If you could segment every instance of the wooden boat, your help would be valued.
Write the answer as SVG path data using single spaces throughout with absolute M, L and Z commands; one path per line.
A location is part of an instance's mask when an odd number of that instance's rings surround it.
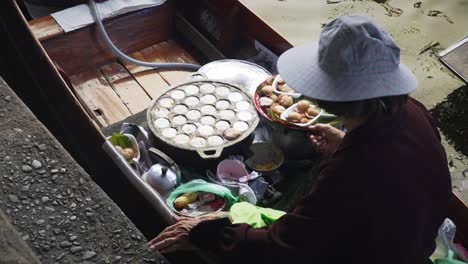
M 107 141 L 102 129 L 145 110 L 152 99 L 158 96 L 171 86 L 186 79 L 191 73 L 187 71 L 160 70 L 132 65 L 118 59 L 104 44 L 97 31 L 91 25 L 66 34 L 50 16 L 28 21 L 22 14 L 20 8 L 14 0 L 5 0 L 0 2 L 0 20 L 4 57 L 9 62 L 7 68 L 3 69 L 4 77 L 21 97 L 26 101 L 83 167 L 89 171 L 99 185 L 109 186 L 109 181 L 116 181 L 124 168 L 118 166 L 101 147 Z M 185 62 L 202 64 L 227 57 L 243 59 L 255 52 L 254 43 L 258 41 L 276 54 L 280 54 L 292 46 L 288 41 L 240 2 L 232 0 L 204 0 L 182 1 L 173 0 L 159 6 L 130 13 L 107 20 L 105 24 L 113 40 L 122 51 L 137 59 L 156 62 Z M 453 192 L 448 215 L 457 225 L 457 239 L 468 249 L 468 206 Z M 161 199 L 149 199 L 152 206 L 159 210 L 165 225 L 173 220 L 159 204 Z M 119 190 L 106 190 L 112 198 L 119 200 Z M 153 194 L 145 193 L 146 200 Z

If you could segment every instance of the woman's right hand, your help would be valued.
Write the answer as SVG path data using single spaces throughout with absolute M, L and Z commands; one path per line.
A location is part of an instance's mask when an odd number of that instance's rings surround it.
M 335 153 L 342 141 L 346 133 L 330 125 L 326 124 L 317 124 L 309 127 L 309 130 L 313 133 L 309 137 L 309 139 L 313 144 L 318 152 L 325 155 L 331 155 Z

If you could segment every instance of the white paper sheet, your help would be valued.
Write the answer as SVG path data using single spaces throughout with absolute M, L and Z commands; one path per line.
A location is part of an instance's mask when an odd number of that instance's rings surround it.
M 94 19 L 87 4 L 83 4 L 70 8 L 51 14 L 51 15 L 65 32 L 69 32 L 85 26 L 94 23 Z M 96 4 L 98 8 L 101 18 L 107 18 L 126 13 L 138 10 L 163 4 L 167 0 L 110 0 L 108 1 Z

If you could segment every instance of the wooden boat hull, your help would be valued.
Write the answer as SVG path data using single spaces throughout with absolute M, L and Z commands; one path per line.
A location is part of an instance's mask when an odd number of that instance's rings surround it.
M 98 73 L 104 74 L 107 65 L 117 59 L 103 44 L 96 32 L 90 27 L 65 34 L 51 18 L 47 17 L 27 23 L 14 0 L 6 0 L 0 2 L 0 30 L 5 39 L 2 43 L 2 57 L 9 62 L 7 68 L 1 69 L 7 81 L 26 102 L 32 104 L 32 109 L 77 160 L 84 167 L 93 175 L 99 175 L 93 179 L 101 186 L 120 180 L 122 186 L 108 191 L 109 196 L 118 202 L 126 186 L 125 179 L 135 175 L 122 175 L 122 170 L 131 173 L 128 169 L 115 167 L 117 157 L 113 155 L 109 156 L 107 152 L 111 151 L 100 128 L 104 124 L 108 124 L 109 118 L 100 120 L 98 111 L 86 108 L 83 103 L 83 98 L 74 88 L 79 75 L 99 68 Z M 200 53 L 201 63 L 211 60 L 222 58 L 226 55 L 232 57 L 238 53 L 237 44 L 252 46 L 254 41 L 259 41 L 276 54 L 280 54 L 292 46 L 287 40 L 239 2 L 231 0 L 216 1 L 212 0 L 170 2 L 161 7 L 140 11 L 113 19 L 106 22 L 111 35 L 115 34 L 116 41 L 125 53 L 134 53 L 150 45 L 166 40 L 175 34 L 173 29 L 177 28 L 180 35 L 191 40 L 190 47 Z M 468 206 L 453 192 L 448 215 L 457 225 L 457 239 L 468 248 Z M 208 9 L 223 30 L 212 30 L 200 21 L 200 13 Z M 163 220 L 166 224 L 172 221 L 166 210 L 159 208 Z M 145 38 L 117 34 L 123 29 L 131 31 Z M 155 24 L 161 26 L 150 34 L 144 34 Z M 145 208 L 151 208 L 162 201 L 150 201 Z M 142 72 L 131 68 L 125 68 L 134 76 Z M 164 80 L 171 79 L 169 74 L 157 73 Z M 139 108 L 132 109 L 125 105 L 131 115 Z M 146 200 L 153 194 L 147 189 Z M 108 66 L 110 72 L 116 66 Z M 133 77 L 143 84 L 144 80 Z M 83 56 L 90 59 L 77 60 Z M 149 97 L 152 92 L 144 91 Z M 142 183 L 133 182 L 136 187 Z

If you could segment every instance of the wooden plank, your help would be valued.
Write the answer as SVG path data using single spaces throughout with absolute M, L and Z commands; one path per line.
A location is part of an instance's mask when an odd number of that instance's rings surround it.
M 162 5 L 142 10 L 110 19 L 104 23 L 110 37 L 116 46 L 125 53 L 131 53 L 160 42 L 169 39 L 173 30 L 173 16 L 174 12 L 173 7 L 169 1 Z M 99 32 L 95 29 L 94 25 L 90 25 L 75 31 L 60 35 L 46 40 L 42 42 L 43 45 L 50 57 L 69 75 L 73 75 L 85 71 L 94 69 L 115 61 L 116 57 L 104 42 Z
M 191 24 L 186 18 L 178 14 L 175 20 L 175 26 L 179 34 L 190 43 L 194 47 L 198 50 L 210 61 L 216 60 L 227 59 L 212 43 Z
M 151 99 L 149 96 L 136 81 L 126 68 L 119 63 L 112 63 L 101 68 L 102 73 L 118 95 L 121 101 L 125 104 L 132 114 L 135 114 L 146 109 L 150 105 Z
M 124 61 L 123 64 L 150 97 L 152 99 L 157 98 L 167 91 L 170 86 L 160 75 L 156 69 L 140 66 Z M 131 56 L 136 59 L 140 60 L 144 60 L 143 55 L 139 52 L 134 52 Z
M 74 87 L 77 95 L 82 104 L 88 112 L 100 126 L 104 127 L 122 120 L 131 115 L 131 113 L 107 81 L 100 71 L 97 69 L 90 71 L 84 72 L 70 77 L 70 80 Z
M 63 30 L 52 17 L 53 16 L 48 15 L 50 16 L 46 16 L 36 19 L 32 20 L 28 22 L 30 30 L 31 30 L 34 35 L 39 41 L 43 41 L 60 35 L 64 34 Z
M 153 62 L 163 63 L 172 62 L 179 62 L 198 64 L 196 60 L 184 49 L 176 42 L 172 40 L 168 40 L 149 47 L 139 51 L 131 54 L 132 57 L 137 58 L 144 61 Z M 173 85 L 181 82 L 189 80 L 189 79 L 193 71 L 185 70 L 153 70 L 158 72 L 161 76 L 169 85 Z M 135 66 L 131 66 L 126 64 L 130 72 L 141 71 L 141 69 L 150 69 L 148 68 L 139 66 L 135 71 Z
M 235 44 L 232 40 L 231 43 L 234 50 L 236 44 L 249 41 L 253 47 L 253 41 L 257 40 L 277 54 L 281 54 L 286 50 L 292 47 L 292 44 L 278 32 L 272 28 L 260 17 L 254 13 L 243 4 L 242 1 L 232 0 L 194 0 L 190 1 L 176 0 L 176 4 L 180 13 L 197 29 L 203 33 L 207 33 L 205 26 L 199 21 L 205 9 L 208 9 L 216 17 L 218 22 L 211 26 L 222 29 L 217 33 L 221 36 L 212 40 L 219 49 L 219 44 L 226 45 L 229 41 L 224 38 L 234 36 L 240 36 L 235 40 Z M 236 12 L 233 17 L 226 19 L 226 17 L 231 15 L 234 10 Z M 226 49 L 232 48 L 230 47 L 223 47 Z M 234 23 L 235 27 L 232 26 Z M 213 34 L 214 32 L 209 33 Z

